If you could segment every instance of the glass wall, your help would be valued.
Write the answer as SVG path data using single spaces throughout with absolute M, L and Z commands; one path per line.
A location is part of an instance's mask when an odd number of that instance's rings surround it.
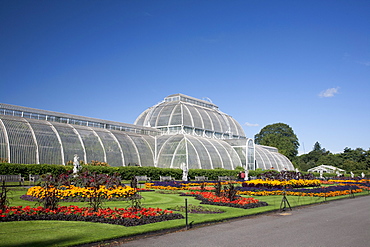
M 255 145 L 255 157 L 257 165 L 257 168 L 268 169 L 274 169 L 279 171 L 284 170 L 294 170 L 294 167 L 290 161 L 287 157 L 279 153 L 278 152 L 276 148 L 263 146 L 259 145 Z
M 248 139 L 247 144 L 247 166 L 248 170 L 254 170 L 256 169 L 255 164 L 255 148 L 254 141 L 252 139 Z
M 4 115 L 0 115 L 0 158 L 6 159 L 11 163 L 36 164 L 65 164 L 69 161 L 72 161 L 76 153 L 83 162 L 89 163 L 93 160 L 107 163 L 112 166 L 119 166 L 133 164 L 144 166 L 154 166 L 154 137 L 147 135 L 129 134 L 125 132 L 70 124 L 57 122 L 51 122 L 44 120 L 29 119 Z
M 230 145 L 223 141 L 219 140 L 179 134 L 179 135 L 162 136 L 156 137 L 158 150 L 158 160 L 156 165 L 159 167 L 172 168 L 180 168 L 182 162 L 188 165 L 189 169 L 211 169 L 218 168 L 233 169 L 237 166 L 241 166 L 241 162 L 237 153 Z

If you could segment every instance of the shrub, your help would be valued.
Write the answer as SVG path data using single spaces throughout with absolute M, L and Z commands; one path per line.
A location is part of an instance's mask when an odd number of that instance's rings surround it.
M 9 207 L 9 199 L 7 195 L 9 191 L 9 189 L 5 186 L 5 182 L 3 182 L 1 186 L 0 197 L 0 210 L 4 210 L 8 205 Z
M 58 189 L 62 186 L 65 185 L 70 185 L 70 183 L 68 175 L 64 174 L 57 176 L 50 174 L 46 174 L 41 177 L 41 186 L 44 190 L 44 194 L 42 198 L 40 198 L 40 203 L 44 205 L 42 206 L 45 208 L 52 209 L 56 209 L 58 206 L 59 200 L 60 200 L 58 195 L 59 193 Z
M 95 212 L 100 208 L 101 208 L 103 203 L 105 199 L 107 199 L 108 195 L 99 189 L 103 186 L 107 188 L 116 187 L 121 185 L 121 180 L 119 174 L 112 175 L 112 176 L 95 172 L 91 172 L 87 170 L 79 173 L 74 179 L 76 185 L 82 187 L 87 187 L 91 189 L 91 193 L 89 197 L 89 201 L 90 207 L 92 207 Z

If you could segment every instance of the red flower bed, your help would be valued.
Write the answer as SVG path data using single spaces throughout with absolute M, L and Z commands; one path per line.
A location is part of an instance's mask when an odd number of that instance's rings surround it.
M 230 201 L 230 199 L 226 197 L 222 196 L 217 196 L 213 194 L 215 193 L 209 192 L 201 192 L 198 191 L 194 192 L 189 192 L 181 195 L 185 195 L 194 196 L 198 199 L 202 201 L 201 204 L 206 204 L 224 206 L 243 208 L 247 209 L 249 208 L 253 208 L 262 206 L 266 206 L 269 205 L 265 202 L 262 202 L 258 200 L 251 197 L 250 198 L 238 197 L 234 200 Z
M 62 220 L 85 221 L 115 224 L 127 226 L 131 226 L 140 225 L 157 222 L 174 219 L 180 219 L 184 217 L 180 214 L 175 214 L 169 210 L 163 210 L 159 208 L 143 208 L 139 209 L 131 208 L 126 209 L 124 208 L 105 208 L 95 211 L 91 208 L 86 207 L 68 206 L 61 206 L 54 210 L 48 209 L 41 207 L 32 208 L 29 206 L 24 207 L 20 206 L 14 207 L 7 207 L 3 210 L 0 210 L 0 221 L 11 221 L 34 220 Z

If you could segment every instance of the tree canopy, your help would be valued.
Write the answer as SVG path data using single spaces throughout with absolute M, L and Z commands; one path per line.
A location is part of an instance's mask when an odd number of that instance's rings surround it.
M 269 146 L 276 147 L 280 153 L 288 157 L 292 161 L 298 153 L 298 149 L 299 145 L 298 139 L 293 130 L 289 125 L 282 123 L 276 123 L 274 124 L 268 125 L 261 129 L 259 133 L 255 135 L 254 139 L 256 144 Z
M 325 148 L 321 148 L 319 141 L 314 144 L 313 150 L 306 154 L 301 155 L 296 158 L 295 162 L 295 166 L 299 167 L 301 171 L 306 171 L 309 169 L 322 164 L 334 166 L 343 169 L 348 173 L 351 171 L 357 171 L 358 174 L 362 171 L 366 172 L 370 170 L 370 149 L 367 151 L 361 148 L 353 149 L 346 147 L 342 153 L 334 154 L 333 155 L 330 151 L 326 151 Z

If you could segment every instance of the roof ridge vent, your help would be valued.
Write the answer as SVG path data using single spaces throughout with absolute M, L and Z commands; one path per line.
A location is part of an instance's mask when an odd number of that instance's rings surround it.
M 189 103 L 212 109 L 218 110 L 218 106 L 212 103 L 212 101 L 208 98 L 207 98 L 209 101 L 199 99 L 182 94 L 176 94 L 168 96 L 164 99 L 165 102 L 180 101 Z

